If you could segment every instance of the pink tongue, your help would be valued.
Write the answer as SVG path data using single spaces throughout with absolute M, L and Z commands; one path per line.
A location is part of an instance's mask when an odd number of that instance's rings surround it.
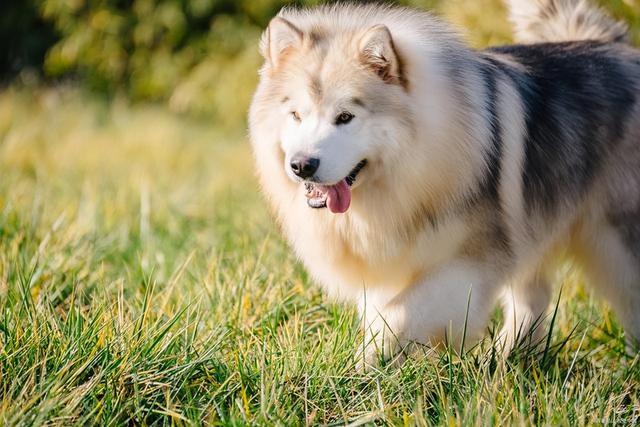
M 345 213 L 349 209 L 351 201 L 351 190 L 345 179 L 337 184 L 333 186 L 328 187 L 327 202 L 327 206 L 332 213 Z

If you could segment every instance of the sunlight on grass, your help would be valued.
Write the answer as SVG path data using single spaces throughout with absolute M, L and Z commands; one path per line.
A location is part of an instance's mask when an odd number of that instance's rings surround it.
M 502 365 L 488 342 L 459 358 L 450 352 L 426 353 L 398 369 L 388 368 L 365 374 L 356 371 L 353 355 L 360 339 L 354 309 L 329 303 L 311 282 L 281 239 L 256 186 L 252 168 L 253 161 L 242 125 L 221 126 L 168 112 L 164 107 L 129 104 L 125 99 L 99 100 L 67 86 L 54 89 L 12 86 L 0 93 L 0 424 L 74 424 L 341 424 L 351 422 L 398 425 L 607 424 L 633 424 L 640 421 L 640 371 L 637 358 L 624 357 L 623 334 L 611 312 L 582 288 L 580 275 L 568 269 L 559 279 L 562 291 L 546 357 L 521 352 Z M 475 45 L 508 41 L 509 31 L 501 8 L 485 20 L 483 13 L 497 3 L 485 1 L 439 3 L 439 9 L 461 27 L 480 28 L 472 40 Z M 615 1 L 611 5 L 621 14 L 628 12 L 630 2 Z

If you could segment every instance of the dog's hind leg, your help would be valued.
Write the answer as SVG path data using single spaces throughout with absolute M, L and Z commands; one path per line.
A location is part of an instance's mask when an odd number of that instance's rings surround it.
M 551 295 L 551 286 L 549 281 L 543 273 L 538 272 L 528 280 L 515 281 L 505 288 L 502 297 L 502 303 L 504 315 L 504 325 L 498 336 L 498 344 L 506 357 L 516 345 L 522 344 L 526 346 L 536 346 L 543 342 L 546 334 L 545 317 L 549 304 Z
M 599 226 L 584 230 L 582 237 L 585 252 L 590 255 L 584 264 L 589 280 L 596 290 L 606 298 L 612 307 L 624 329 L 629 351 L 637 352 L 640 348 L 640 211 L 632 213 L 617 213 L 609 216 L 607 222 Z

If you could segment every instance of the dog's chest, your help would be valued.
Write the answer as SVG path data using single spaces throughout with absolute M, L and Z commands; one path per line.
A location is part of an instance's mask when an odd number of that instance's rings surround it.
M 340 221 L 331 221 L 320 224 L 306 223 L 309 228 L 308 240 L 295 239 L 296 248 L 308 269 L 331 292 L 337 287 L 341 288 L 339 293 L 344 293 L 346 287 L 355 292 L 361 291 L 363 286 L 403 289 L 423 279 L 455 257 L 468 235 L 466 224 L 461 220 L 453 220 L 418 231 L 412 236 L 403 235 L 393 228 L 393 224 L 372 223 L 352 218 L 341 218 Z

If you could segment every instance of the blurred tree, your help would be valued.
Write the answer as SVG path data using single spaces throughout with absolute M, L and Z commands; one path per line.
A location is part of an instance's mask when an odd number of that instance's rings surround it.
M 213 55 L 220 61 L 239 55 L 247 45 L 254 42 L 257 31 L 284 2 L 269 0 L 191 0 L 43 0 L 41 10 L 43 17 L 53 23 L 61 39 L 48 53 L 44 68 L 48 75 L 57 76 L 71 72 L 80 74 L 92 88 L 109 91 L 122 87 L 135 98 L 162 99 L 170 95 L 175 87 L 198 65 Z
M 58 39 L 50 23 L 45 21 L 39 14 L 38 7 L 35 0 L 2 0 L 0 4 L 0 79 L 8 80 L 24 69 L 29 68 L 40 69 L 46 52 Z
M 39 67 L 45 77 L 73 76 L 91 89 L 106 93 L 122 92 L 134 100 L 150 100 L 167 101 L 169 106 L 176 111 L 212 115 L 223 121 L 235 122 L 244 115 L 256 78 L 256 71 L 260 62 L 256 47 L 259 33 L 283 5 L 309 6 L 323 2 L 319 0 L 300 0 L 296 2 L 281 0 L 0 0 L 0 75 L 11 76 L 28 66 Z M 481 45 L 508 42 L 510 33 L 501 0 L 401 0 L 395 2 L 438 11 L 445 14 L 451 22 L 461 28 L 474 28 L 471 43 Z M 640 39 L 640 11 L 635 0 L 602 0 L 617 16 L 630 22 L 636 38 Z
M 254 71 L 257 64 L 254 46 L 260 30 L 285 2 L 278 0 L 43 0 L 40 9 L 42 16 L 54 26 L 61 39 L 48 50 L 44 66 L 46 76 L 76 75 L 91 88 L 104 92 L 124 91 L 133 99 L 158 100 L 170 100 L 170 105 L 177 110 L 208 113 L 215 113 L 221 80 L 226 83 L 224 96 L 247 98 L 249 93 L 239 85 L 240 80 L 244 86 L 252 84 Z M 226 74 L 224 70 L 233 70 L 233 77 Z M 252 54 L 247 53 L 250 45 Z

